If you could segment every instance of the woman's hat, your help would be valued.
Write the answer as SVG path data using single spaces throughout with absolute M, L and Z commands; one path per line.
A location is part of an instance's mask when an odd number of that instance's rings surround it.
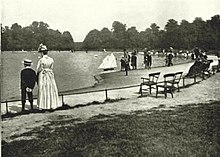
M 22 62 L 24 65 L 31 66 L 32 62 L 32 60 L 26 59 Z
M 41 52 L 48 51 L 46 45 L 40 44 L 38 50 L 38 52 Z

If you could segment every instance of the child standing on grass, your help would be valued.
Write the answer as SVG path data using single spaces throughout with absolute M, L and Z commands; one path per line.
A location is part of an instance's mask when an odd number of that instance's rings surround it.
M 35 71 L 31 68 L 32 61 L 27 59 L 26 58 L 23 62 L 25 68 L 21 71 L 21 95 L 22 107 L 22 111 L 25 111 L 26 95 L 28 95 L 28 99 L 30 103 L 31 109 L 32 111 L 33 109 L 33 94 L 32 92 L 34 88 L 35 84 L 35 83 L 37 79 Z

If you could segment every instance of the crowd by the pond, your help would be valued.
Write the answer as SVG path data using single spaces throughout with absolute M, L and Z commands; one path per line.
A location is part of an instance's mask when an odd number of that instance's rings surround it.
M 126 49 L 122 50 L 124 51 L 124 54 L 120 60 L 121 64 L 121 71 L 125 70 L 127 76 L 129 70 L 134 70 L 138 68 L 137 65 L 138 55 L 136 54 L 140 53 L 144 55 L 143 60 L 144 68 L 146 69 L 150 69 L 152 68 L 153 60 L 152 55 L 158 56 L 159 57 L 163 57 L 165 58 L 164 62 L 164 66 L 173 66 L 173 58 L 177 57 L 181 57 L 186 59 L 191 57 L 191 59 L 195 60 L 195 53 L 193 52 L 190 53 L 189 51 L 175 50 L 171 47 L 170 48 L 161 50 L 162 51 L 148 50 L 145 48 L 143 52 L 139 52 L 136 50 L 131 51 L 133 52 L 128 52 L 128 50 Z
M 138 68 L 137 65 L 137 59 L 138 61 L 137 54 L 139 53 L 143 53 L 144 56 L 143 59 L 144 68 L 147 69 L 151 69 L 153 62 L 153 60 L 152 55 L 165 58 L 164 65 L 165 66 L 173 66 L 173 58 L 179 57 L 185 59 L 190 59 L 195 61 L 193 68 L 192 66 L 191 69 L 190 74 L 195 73 L 193 74 L 201 72 L 202 68 L 204 71 L 204 68 L 208 68 L 211 62 L 213 62 L 213 60 L 208 60 L 207 53 L 208 53 L 207 50 L 204 50 L 197 47 L 191 50 L 176 50 L 171 47 L 170 48 L 161 50 L 160 51 L 152 50 L 148 50 L 145 48 L 143 52 L 139 52 L 136 50 L 131 51 L 133 52 L 128 52 L 128 50 L 126 49 L 124 49 L 124 54 L 121 59 L 120 61 L 121 63 L 121 71 L 125 71 L 127 76 L 129 70 L 134 70 Z M 220 52 L 216 52 L 217 57 L 220 58 Z M 217 61 L 219 61 L 218 66 L 220 66 L 220 59 Z

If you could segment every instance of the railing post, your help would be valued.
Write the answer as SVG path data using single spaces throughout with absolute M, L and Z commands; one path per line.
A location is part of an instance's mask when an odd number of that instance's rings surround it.
M 183 76 L 183 87 L 185 87 L 185 78 Z
M 6 114 L 8 114 L 8 101 L 6 100 L 5 104 L 6 102 Z
M 62 101 L 62 106 L 64 106 L 64 98 L 63 94 L 61 95 Z
M 106 100 L 108 100 L 107 89 L 105 89 L 105 92 Z

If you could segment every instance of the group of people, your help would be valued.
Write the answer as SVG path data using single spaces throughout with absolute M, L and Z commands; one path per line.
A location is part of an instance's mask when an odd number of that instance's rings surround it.
M 131 70 L 130 66 L 132 67 L 132 71 L 133 70 L 137 69 L 137 52 L 135 50 L 131 53 L 131 57 L 129 54 L 127 50 L 125 48 L 124 50 L 124 54 L 121 59 L 120 61 L 121 63 L 121 71 L 124 70 L 126 71 L 126 77 L 128 74 L 128 70 Z
M 165 65 L 168 66 L 173 66 L 173 62 L 172 62 L 174 55 L 176 57 L 177 54 L 175 53 L 173 53 L 173 49 L 171 46 L 170 48 L 165 50 L 166 57 L 165 58 Z
M 146 68 L 151 69 L 152 63 L 152 57 L 150 52 L 145 51 L 144 54 L 144 60 L 145 70 Z
M 125 70 L 126 74 L 127 77 L 128 74 L 128 70 L 133 70 L 137 69 L 137 51 L 135 50 L 131 53 L 131 57 L 129 54 L 127 50 L 125 48 L 124 50 L 124 54 L 121 59 L 120 61 L 121 63 L 121 71 L 124 70 Z M 152 63 L 152 57 L 150 52 L 145 51 L 144 54 L 144 62 L 145 68 L 151 69 Z
M 38 95 L 37 104 L 39 109 L 56 109 L 56 108 L 61 106 L 61 104 L 59 101 L 57 86 L 55 80 L 53 70 L 53 66 L 54 62 L 53 58 L 49 57 L 48 54 L 48 50 L 46 46 L 47 45 L 40 44 L 39 49 L 38 47 L 38 52 L 41 53 L 41 57 L 37 65 L 37 72 L 36 72 L 31 68 L 32 62 L 31 60 L 27 59 L 23 60 L 24 69 L 21 70 L 21 76 L 20 74 L 21 80 L 21 93 L 22 111 L 25 111 L 26 95 L 28 96 L 28 99 L 30 103 L 31 110 L 33 110 L 34 109 L 33 104 L 33 90 L 35 86 L 36 82 L 38 85 Z
M 199 48 L 196 47 L 194 50 L 194 54 L 195 56 L 194 60 L 195 60 L 194 64 L 190 67 L 189 71 L 186 76 L 190 77 L 195 75 L 196 74 L 200 74 L 206 71 L 208 71 L 209 68 L 211 63 L 213 62 L 213 60 L 209 60 L 205 52 L 204 51 L 200 51 Z

